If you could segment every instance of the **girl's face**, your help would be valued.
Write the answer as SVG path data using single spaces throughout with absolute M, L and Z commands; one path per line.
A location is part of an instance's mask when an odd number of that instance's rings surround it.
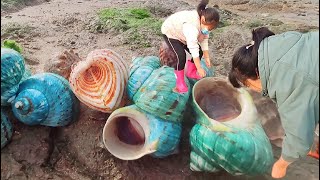
M 210 24 L 206 23 L 205 18 L 204 16 L 201 16 L 200 23 L 201 21 L 201 26 L 200 24 L 201 29 L 207 29 L 209 31 L 213 30 L 214 29 L 215 29 L 218 23 L 212 23 Z

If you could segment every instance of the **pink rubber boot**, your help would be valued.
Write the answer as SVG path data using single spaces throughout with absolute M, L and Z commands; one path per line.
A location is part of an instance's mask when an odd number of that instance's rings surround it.
M 176 76 L 176 86 L 175 91 L 177 91 L 179 93 L 184 93 L 188 92 L 188 88 L 185 82 L 184 75 L 184 70 L 174 70 L 174 72 Z
M 197 69 L 194 63 L 192 63 L 189 59 L 187 62 L 187 69 L 186 76 L 189 78 L 196 79 L 198 80 L 202 78 L 202 77 L 197 74 Z

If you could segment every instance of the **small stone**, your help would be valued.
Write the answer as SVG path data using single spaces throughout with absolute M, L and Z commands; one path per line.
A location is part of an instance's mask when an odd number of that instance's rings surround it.
M 307 13 L 300 13 L 296 14 L 299 16 L 307 16 Z

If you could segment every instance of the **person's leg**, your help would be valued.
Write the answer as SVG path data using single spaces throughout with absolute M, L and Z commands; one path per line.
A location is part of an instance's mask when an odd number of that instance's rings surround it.
M 188 60 L 187 63 L 186 75 L 188 78 L 197 79 L 201 79 L 201 75 L 200 77 L 197 73 L 197 69 L 194 63 L 193 58 L 190 59 L 192 60 Z M 201 61 L 202 55 L 203 57 L 203 52 L 200 46 L 199 47 L 199 57 Z M 186 51 L 190 53 L 189 48 L 188 50 L 187 46 L 184 47 Z
M 176 76 L 176 86 L 175 90 L 180 93 L 183 93 L 188 92 L 188 88 L 185 82 L 184 73 L 184 69 L 186 58 L 186 54 L 184 48 L 184 44 L 181 42 L 177 40 L 168 38 L 164 34 L 164 38 L 168 46 L 172 49 L 175 54 L 177 58 L 177 62 L 174 66 L 175 71 L 174 72 Z

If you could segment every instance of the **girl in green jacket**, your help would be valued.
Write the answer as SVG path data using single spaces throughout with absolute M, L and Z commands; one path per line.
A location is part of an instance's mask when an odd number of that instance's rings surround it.
M 301 33 L 292 31 L 276 35 L 265 27 L 261 27 L 252 31 L 252 42 L 239 48 L 235 53 L 232 60 L 232 67 L 229 76 L 229 80 L 234 87 L 246 86 L 256 91 L 261 92 L 263 96 L 267 96 L 274 100 L 277 104 L 278 109 L 282 125 L 285 131 L 285 136 L 283 141 L 281 157 L 274 164 L 272 170 L 272 177 L 277 178 L 285 177 L 287 167 L 296 160 L 307 155 L 313 143 L 314 130 L 319 121 L 319 31 L 315 32 Z

